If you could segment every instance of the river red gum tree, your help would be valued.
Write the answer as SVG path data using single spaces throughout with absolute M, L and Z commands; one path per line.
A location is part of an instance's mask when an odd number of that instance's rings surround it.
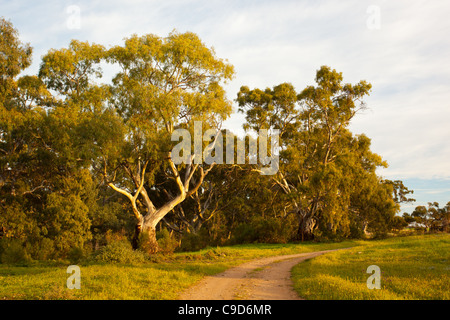
M 226 97 L 222 85 L 234 75 L 234 68 L 225 61 L 216 57 L 214 50 L 205 46 L 196 34 L 172 32 L 165 38 L 150 34 L 142 36 L 133 35 L 125 40 L 124 45 L 115 46 L 107 50 L 103 46 L 73 40 L 69 47 L 58 50 L 51 50 L 43 59 L 40 74 L 49 88 L 58 91 L 66 108 L 78 113 L 91 113 L 93 120 L 98 119 L 98 128 L 92 131 L 88 137 L 90 150 L 96 150 L 90 154 L 93 170 L 102 173 L 104 182 L 111 188 L 129 199 L 130 210 L 136 218 L 136 231 L 133 242 L 136 249 L 141 243 L 150 252 L 157 251 L 155 229 L 158 222 L 178 204 L 182 202 L 199 188 L 205 176 L 214 164 L 206 166 L 190 157 L 188 163 L 174 163 L 171 158 L 172 141 L 171 137 L 174 130 L 181 128 L 193 131 L 194 121 L 201 121 L 203 130 L 212 129 L 219 130 L 221 122 L 230 115 L 232 110 L 231 103 Z M 156 204 L 151 195 L 151 190 L 155 189 L 156 175 L 162 176 L 176 186 L 177 191 L 168 201 Z M 105 62 L 112 64 L 117 71 L 110 84 L 96 84 L 102 73 L 101 65 Z M 100 121 L 107 114 L 107 121 Z M 82 135 L 89 135 L 86 129 Z

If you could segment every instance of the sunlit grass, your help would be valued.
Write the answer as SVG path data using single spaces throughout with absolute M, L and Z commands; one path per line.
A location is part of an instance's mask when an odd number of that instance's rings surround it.
M 81 289 L 67 289 L 66 284 L 68 276 L 66 270 L 69 263 L 46 266 L 42 263 L 34 266 L 24 267 L 0 265 L 0 299 L 85 299 L 108 300 L 113 299 L 132 300 L 145 299 L 153 300 L 166 299 L 176 299 L 180 292 L 197 282 L 205 276 L 219 273 L 231 267 L 252 259 L 276 255 L 290 254 L 354 246 L 359 243 L 352 241 L 346 241 L 341 243 L 281 244 L 262 244 L 244 245 L 205 249 L 197 252 L 183 253 L 159 257 L 156 262 L 143 263 L 134 265 L 108 264 L 80 264 L 81 274 Z
M 246 261 L 260 257 L 354 247 L 351 249 L 329 253 L 302 263 L 293 269 L 293 279 L 300 296 L 310 299 L 449 299 L 450 245 L 450 235 L 393 238 L 380 241 L 346 241 L 338 243 L 270 244 L 256 244 L 204 249 L 196 252 L 180 253 L 169 256 L 161 256 L 151 262 L 132 265 L 96 263 L 81 263 L 81 289 L 67 289 L 66 284 L 68 276 L 66 270 L 69 263 L 37 263 L 28 267 L 0 265 L 0 299 L 88 299 L 110 300 L 117 299 L 130 300 L 159 300 L 176 299 L 183 290 L 193 285 L 205 276 L 216 274 Z M 368 290 L 366 284 L 367 277 L 366 268 L 373 263 L 381 267 L 382 274 L 381 280 L 382 290 Z
M 296 289 L 300 296 L 309 299 L 352 299 L 356 300 L 381 299 L 431 300 L 443 299 L 450 300 L 450 235 L 434 235 L 394 238 L 366 243 L 362 246 L 343 251 L 333 252 L 302 263 L 293 268 L 292 277 Z M 381 270 L 381 289 L 368 289 L 366 282 L 369 276 L 366 272 L 368 265 L 378 265 Z

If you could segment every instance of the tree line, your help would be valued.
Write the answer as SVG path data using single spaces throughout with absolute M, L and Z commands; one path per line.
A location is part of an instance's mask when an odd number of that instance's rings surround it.
M 41 260 L 65 257 L 75 250 L 96 251 L 120 234 L 134 247 L 150 254 L 176 248 L 191 250 L 210 245 L 256 242 L 283 242 L 363 237 L 368 234 L 382 236 L 423 215 L 421 209 L 411 216 L 399 217 L 400 203 L 414 200 L 408 197 L 411 192 L 400 180 L 386 180 L 376 174 L 376 168 L 388 166 L 381 157 L 370 150 L 370 140 L 365 134 L 355 135 L 349 129 L 350 120 L 367 107 L 363 99 L 370 94 L 371 86 L 366 80 L 353 84 L 344 83 L 342 74 L 325 65 L 316 72 L 315 84 L 297 92 L 291 83 L 282 83 L 266 89 L 241 87 L 234 100 L 245 117 L 244 129 L 250 134 L 263 129 L 279 132 L 279 169 L 274 175 L 261 175 L 262 162 L 249 160 L 251 156 L 247 151 L 245 164 L 199 163 L 189 156 L 185 163 L 175 164 L 170 153 L 176 143 L 171 137 L 176 129 L 185 129 L 193 134 L 195 120 L 201 123 L 203 130 L 223 131 L 221 146 L 227 144 L 227 131 L 220 126 L 233 112 L 233 102 L 226 97 L 224 85 L 234 77 L 234 67 L 226 60 L 220 58 L 193 33 L 172 32 L 166 38 L 150 34 L 126 38 L 123 44 L 107 48 L 99 44 L 72 40 L 67 48 L 51 49 L 43 56 L 37 75 L 20 75 L 31 63 L 32 47 L 19 41 L 18 31 L 3 17 L 0 21 L 0 206 L 0 254 L 13 245 L 33 259 Z M 440 212 L 440 225 L 448 224 L 449 202 Z M 104 68 L 108 65 L 117 72 L 110 79 L 103 79 Z M 249 137 L 232 139 L 235 148 Z

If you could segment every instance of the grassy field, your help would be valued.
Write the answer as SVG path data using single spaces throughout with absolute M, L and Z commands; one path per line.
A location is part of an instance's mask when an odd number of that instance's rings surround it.
M 330 253 L 305 262 L 293 268 L 292 273 L 295 288 L 299 295 L 307 299 L 343 299 L 362 300 L 376 299 L 429 300 L 450 299 L 450 234 L 432 235 L 392 238 L 384 240 L 365 242 L 363 246 L 359 246 L 348 250 Z M 367 279 L 371 274 L 366 273 L 367 267 L 374 264 L 381 268 L 381 289 L 367 289 Z
M 68 276 L 66 270 L 69 263 L 37 263 L 26 266 L 16 266 L 0 265 L 0 299 L 136 299 L 176 299 L 179 293 L 207 275 L 212 275 L 249 260 L 262 257 L 352 247 L 351 249 L 327 254 L 303 263 L 293 269 L 293 279 L 297 290 L 301 296 L 310 299 L 449 299 L 450 285 L 449 271 L 450 235 L 393 238 L 379 241 L 346 241 L 338 243 L 312 243 L 277 245 L 261 244 L 214 248 L 210 248 L 196 252 L 175 254 L 169 257 L 160 257 L 157 261 L 132 265 L 114 264 L 84 263 L 79 264 L 81 271 L 81 290 L 67 289 L 66 284 Z M 368 290 L 366 284 L 367 277 L 366 268 L 372 264 L 378 265 L 382 270 L 381 290 Z
M 70 263 L 57 263 L 49 264 L 39 263 L 25 267 L 0 265 L 0 299 L 109 299 L 153 299 L 175 299 L 182 290 L 194 284 L 205 276 L 221 272 L 231 267 L 252 259 L 269 256 L 298 253 L 349 247 L 359 244 L 354 241 L 346 241 L 339 243 L 321 243 L 274 245 L 267 244 L 241 245 L 229 247 L 211 248 L 196 252 L 175 254 L 169 257 L 160 257 L 158 262 L 151 262 L 132 265 L 91 263 L 79 264 L 81 271 L 81 289 L 67 289 L 66 284 L 68 276 L 66 269 Z

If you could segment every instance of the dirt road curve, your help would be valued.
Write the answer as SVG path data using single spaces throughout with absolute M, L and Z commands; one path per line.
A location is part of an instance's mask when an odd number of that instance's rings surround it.
M 212 276 L 205 277 L 196 285 L 190 288 L 179 296 L 180 300 L 231 300 L 235 299 L 252 300 L 302 300 L 293 289 L 290 277 L 290 270 L 297 264 L 303 261 L 334 250 L 327 250 L 308 253 L 289 255 L 277 256 L 254 260 L 230 269 L 222 273 Z

